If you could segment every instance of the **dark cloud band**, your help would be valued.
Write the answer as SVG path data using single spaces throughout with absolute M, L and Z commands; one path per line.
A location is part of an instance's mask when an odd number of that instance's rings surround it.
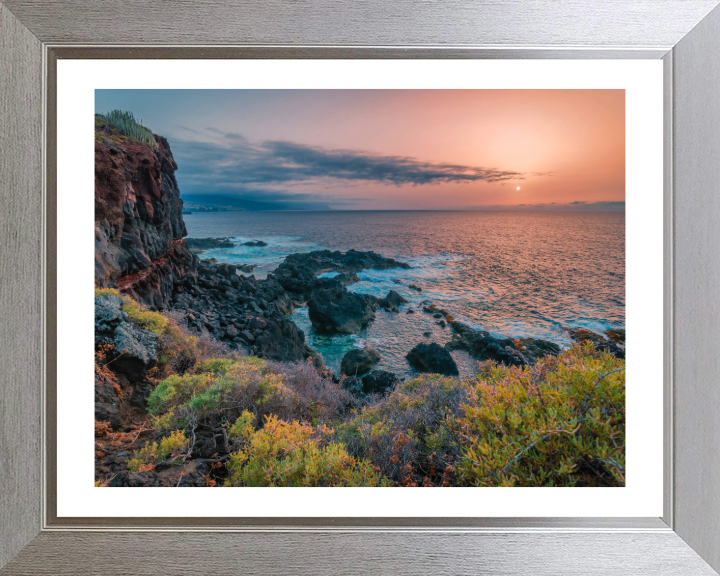
M 424 185 L 429 184 L 485 182 L 492 183 L 523 179 L 528 175 L 520 172 L 462 165 L 428 162 L 409 157 L 380 155 L 354 150 L 334 150 L 283 141 L 269 141 L 254 145 L 240 135 L 233 133 L 223 133 L 223 143 L 192 141 L 176 141 L 173 149 L 186 179 L 216 186 L 273 185 L 291 185 L 315 180 L 326 179 L 399 185 Z

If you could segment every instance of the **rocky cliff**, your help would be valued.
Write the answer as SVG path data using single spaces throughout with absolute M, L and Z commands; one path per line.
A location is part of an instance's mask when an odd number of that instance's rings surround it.
M 117 287 L 153 308 L 165 308 L 170 300 L 174 284 L 196 274 L 197 258 L 189 250 L 182 239 L 187 233 L 182 216 L 182 202 L 175 174 L 177 167 L 166 139 L 155 135 L 156 146 L 126 138 L 111 124 L 105 123 L 101 117 L 96 117 L 95 158 L 95 281 L 98 287 Z
M 293 311 L 292 303 L 281 285 L 271 278 L 261 281 L 238 275 L 235 266 L 200 260 L 189 249 L 183 238 L 187 233 L 182 214 L 183 203 L 175 176 L 176 166 L 167 139 L 147 132 L 147 142 L 127 137 L 103 116 L 96 116 L 95 153 L 95 283 L 98 288 L 114 288 L 153 310 L 176 310 L 184 316 L 183 324 L 190 332 L 209 336 L 245 353 L 280 361 L 306 361 L 309 357 L 322 366 L 322 358 L 306 344 L 303 331 L 285 317 Z M 96 299 L 96 326 L 97 346 L 110 343 L 114 350 L 125 350 L 123 360 L 147 366 L 145 346 L 137 355 L 123 338 L 127 330 L 121 325 L 120 332 L 97 315 L 105 308 Z M 143 380 L 139 372 L 128 375 L 132 382 Z

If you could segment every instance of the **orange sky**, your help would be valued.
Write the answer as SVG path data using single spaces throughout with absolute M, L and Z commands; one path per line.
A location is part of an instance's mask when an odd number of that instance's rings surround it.
M 246 176 L 244 188 L 330 198 L 344 208 L 460 208 L 466 206 L 613 201 L 625 200 L 625 95 L 623 90 L 235 90 L 229 91 L 197 90 L 189 91 L 98 91 L 99 108 L 119 107 L 132 110 L 154 131 L 168 136 L 174 152 L 186 142 L 220 146 L 227 152 L 241 137 L 253 147 L 269 141 L 280 141 L 330 151 L 339 150 L 391 157 L 409 157 L 428 164 L 446 164 L 524 173 L 525 178 L 492 183 L 482 181 L 401 185 L 370 179 L 339 179 L 331 175 L 278 182 L 256 182 Z M 178 159 L 181 191 L 184 177 L 193 194 L 212 187 L 209 169 L 196 181 L 206 183 L 202 190 Z M 226 181 L 215 189 L 232 194 L 232 184 Z M 238 155 L 238 162 L 248 162 L 247 156 Z M 233 162 L 231 154 L 223 165 Z M 192 155 L 188 152 L 190 171 Z

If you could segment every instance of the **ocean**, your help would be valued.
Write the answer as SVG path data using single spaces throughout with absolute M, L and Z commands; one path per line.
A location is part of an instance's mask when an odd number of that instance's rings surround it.
M 625 327 L 625 214 L 616 212 L 566 212 L 304 211 L 192 213 L 184 216 L 190 238 L 228 237 L 239 241 L 233 248 L 207 250 L 201 258 L 217 258 L 220 262 L 257 264 L 253 274 L 262 279 L 292 253 L 323 249 L 373 251 L 411 264 L 411 269 L 367 270 L 358 274 L 361 282 L 347 286 L 349 290 L 381 297 L 394 289 L 409 301 L 398 314 L 378 310 L 376 320 L 359 335 L 326 336 L 314 333 L 305 308 L 298 308 L 291 318 L 304 331 L 309 345 L 322 354 L 328 367 L 338 372 L 341 358 L 349 349 L 371 343 L 383 356 L 377 367 L 405 376 L 413 374 L 404 356 L 416 343 L 433 341 L 443 344 L 451 340 L 452 328 L 439 326 L 433 315 L 422 313 L 422 302 L 429 301 L 449 311 L 456 319 L 497 336 L 543 338 L 567 347 L 570 343 L 563 327 L 583 326 L 598 332 Z M 475 373 L 476 363 L 465 352 L 452 352 L 463 377 Z M 246 247 L 238 244 L 251 240 L 265 240 L 267 247 Z M 420 309 L 416 314 L 406 314 L 406 307 Z M 412 283 L 422 288 L 422 293 L 408 288 Z

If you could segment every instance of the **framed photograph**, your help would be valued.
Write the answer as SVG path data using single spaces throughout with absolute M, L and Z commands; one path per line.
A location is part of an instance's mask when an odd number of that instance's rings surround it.
M 714 298 L 720 279 L 714 257 L 720 74 L 720 11 L 715 0 L 613 5 L 502 2 L 449 6 L 345 6 L 337 10 L 239 2 L 178 6 L 170 26 L 163 6 L 90 2 L 42 4 L 12 0 L 0 5 L 3 215 L 3 312 L 2 461 L 6 479 L 0 559 L 3 573 L 257 573 L 716 574 L 720 568 L 717 436 L 719 432 Z

